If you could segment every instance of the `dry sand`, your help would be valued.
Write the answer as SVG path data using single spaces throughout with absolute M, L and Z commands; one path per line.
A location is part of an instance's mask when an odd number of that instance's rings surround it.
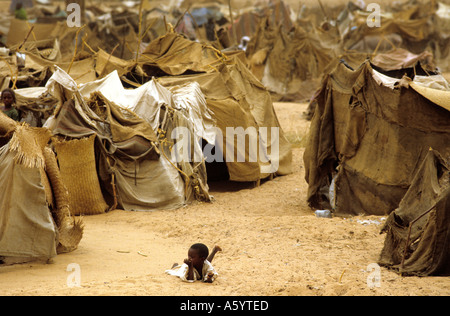
M 385 236 L 378 234 L 381 226 L 375 223 L 364 225 L 361 220 L 371 220 L 381 223 L 383 218 L 378 216 L 343 218 L 317 218 L 305 202 L 307 186 L 304 179 L 302 139 L 307 132 L 309 124 L 302 116 L 307 104 L 283 103 L 274 103 L 280 121 L 287 135 L 295 144 L 293 151 L 293 174 L 263 182 L 258 188 L 250 184 L 228 183 L 210 183 L 211 191 L 215 198 L 214 203 L 195 203 L 180 209 L 149 212 L 131 212 L 116 210 L 102 215 L 84 216 L 85 234 L 77 250 L 70 253 L 58 255 L 51 264 L 39 262 L 0 267 L 0 295 L 141 295 L 188 296 L 211 295 L 225 296 L 236 295 L 274 296 L 323 295 L 450 295 L 450 277 L 403 277 L 384 268 L 380 270 L 381 281 L 378 287 L 370 288 L 367 281 L 376 272 L 368 266 L 377 261 Z M 220 275 L 213 284 L 200 283 L 184 283 L 177 278 L 163 273 L 175 262 L 183 262 L 190 244 L 201 241 L 211 247 L 216 243 L 224 249 L 216 255 L 213 264 Z M 69 287 L 67 281 L 73 272 L 66 270 L 72 262 L 80 267 L 81 287 Z
M 366 220 L 382 223 L 384 217 L 317 218 L 305 202 L 307 186 L 305 181 L 302 157 L 309 124 L 302 116 L 307 104 L 275 103 L 275 108 L 286 135 L 294 143 L 293 154 L 293 174 L 264 182 L 258 188 L 250 184 L 228 183 L 210 183 L 211 191 L 215 198 L 214 203 L 195 203 L 180 209 L 149 212 L 129 212 L 117 210 L 101 215 L 84 217 L 85 227 L 84 236 L 77 250 L 67 254 L 58 255 L 51 264 L 38 262 L 8 266 L 0 266 L 0 295 L 185 295 L 189 296 L 206 295 L 228 296 L 233 295 L 279 296 L 318 295 L 450 295 L 450 277 L 403 277 L 384 268 L 380 270 L 381 281 L 378 287 L 370 288 L 367 281 L 374 271 L 369 266 L 377 261 L 385 236 L 378 234 L 381 226 L 374 223 L 365 225 L 360 222 Z M 213 264 L 220 275 L 213 284 L 197 283 L 188 284 L 164 273 L 175 262 L 182 262 L 187 255 L 188 247 L 195 242 L 204 242 L 210 247 L 218 243 L 224 250 L 216 255 Z M 81 287 L 69 287 L 67 281 L 72 273 L 68 267 L 74 263 L 80 267 Z M 299 3 L 288 0 L 296 7 Z M 307 0 L 308 5 L 317 1 Z

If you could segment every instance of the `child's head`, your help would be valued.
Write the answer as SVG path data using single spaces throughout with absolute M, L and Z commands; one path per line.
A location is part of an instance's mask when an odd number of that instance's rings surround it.
M 189 259 L 191 260 L 194 266 L 202 264 L 207 258 L 209 254 L 209 250 L 208 250 L 207 246 L 201 243 L 197 243 L 192 245 L 189 249 L 188 254 Z
M 15 93 L 12 89 L 6 88 L 8 89 L 4 89 L 1 93 L 0 99 L 4 104 L 6 107 L 10 106 L 16 102 Z

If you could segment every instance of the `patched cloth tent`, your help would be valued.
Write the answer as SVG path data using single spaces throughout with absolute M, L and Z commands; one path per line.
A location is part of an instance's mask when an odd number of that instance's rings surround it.
M 450 52 L 449 21 L 447 8 L 442 4 L 436 1 L 429 3 L 421 3 L 413 4 L 411 8 L 407 9 L 403 8 L 397 12 L 391 12 L 381 15 L 380 27 L 372 27 L 367 23 L 367 19 L 371 16 L 371 12 L 359 11 L 353 12 L 353 20 L 349 26 L 350 28 L 343 38 L 343 49 L 356 49 L 370 53 L 374 52 L 374 46 L 368 45 L 370 41 L 377 46 L 377 50 L 383 42 L 388 47 L 396 46 L 417 54 L 427 50 L 431 52 L 440 65 L 443 70 L 448 69 L 449 52 Z M 433 3 L 439 5 L 433 7 Z M 394 41 L 398 41 L 394 46 Z
M 320 79 L 327 65 L 332 61 L 333 51 L 323 46 L 315 33 L 308 32 L 299 26 L 293 26 L 290 30 L 278 25 L 271 25 L 267 19 L 261 19 L 260 23 L 255 33 L 252 37 L 247 47 L 246 54 L 250 62 L 250 68 L 255 76 L 261 81 L 266 88 L 274 94 L 278 99 L 283 98 L 286 100 L 302 100 L 309 99 L 312 93 L 320 84 Z
M 375 71 L 367 61 L 354 71 L 350 70 L 342 62 L 326 76 L 316 98 L 317 104 L 311 124 L 310 138 L 304 154 L 305 178 L 308 184 L 307 199 L 310 207 L 334 209 L 335 214 L 362 214 L 385 215 L 395 210 L 411 184 L 416 170 L 421 164 L 427 154 L 430 147 L 438 151 L 445 157 L 450 156 L 450 91 L 431 89 L 416 79 L 412 80 L 392 78 Z M 331 195 L 329 188 L 334 180 L 335 188 Z
M 450 167 L 447 160 L 434 150 L 430 150 L 415 175 L 410 187 L 396 210 L 390 214 L 382 230 L 387 235 L 380 256 L 379 263 L 404 275 L 417 275 L 421 276 L 438 275 L 450 275 Z

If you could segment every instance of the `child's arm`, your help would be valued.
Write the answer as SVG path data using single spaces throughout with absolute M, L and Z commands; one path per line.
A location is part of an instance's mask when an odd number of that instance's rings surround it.
M 205 280 L 206 283 L 211 283 L 213 282 L 215 278 L 215 274 L 213 272 L 209 272 L 206 277 Z
M 194 280 L 194 270 L 193 265 L 191 260 L 187 259 L 185 259 L 184 262 L 188 267 L 188 271 L 186 279 L 189 280 Z
M 204 282 L 211 283 L 217 278 L 218 274 L 214 268 L 209 261 L 205 261 L 203 273 L 204 276 L 203 279 Z

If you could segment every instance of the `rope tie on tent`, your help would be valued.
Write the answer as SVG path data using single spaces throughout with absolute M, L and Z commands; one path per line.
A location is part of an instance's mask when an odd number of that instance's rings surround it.
M 69 65 L 67 72 L 67 74 L 69 74 L 73 63 L 75 59 L 77 52 L 78 40 L 79 32 L 87 25 L 85 24 L 78 29 L 76 33 L 76 39 L 75 37 L 76 42 L 75 43 L 75 47 L 73 57 L 70 64 Z
M 97 52 L 96 52 L 88 45 L 86 41 L 87 36 L 87 32 L 85 38 L 82 39 L 83 47 L 82 45 L 82 50 L 84 50 L 84 46 L 86 46 L 93 54 L 97 54 Z
M 220 62 L 224 63 L 224 61 L 228 61 L 229 59 L 228 57 L 219 50 L 214 47 L 209 45 L 205 45 L 205 47 L 211 49 L 214 53 L 214 54 L 218 60 Z M 207 65 L 207 66 L 212 68 L 213 69 L 217 72 L 219 72 L 219 70 L 213 66 L 212 67 L 212 63 L 210 64 Z
M 33 36 L 34 41 L 37 41 L 36 36 L 33 30 L 34 28 L 34 26 L 31 26 L 29 22 L 27 21 L 26 23 L 29 29 L 29 31 Z
M 166 135 L 166 131 L 165 131 L 160 128 L 158 128 L 158 139 L 162 147 L 163 147 L 161 151 L 163 155 L 172 166 L 185 177 L 185 195 L 190 182 L 190 177 L 173 163 L 167 156 L 164 149 L 164 146 L 168 146 L 169 151 L 171 151 L 173 147 L 173 142 L 171 142 L 165 137 Z
M 168 146 L 169 152 L 173 150 L 174 143 L 168 140 L 166 136 L 167 131 L 161 128 L 157 128 L 158 135 L 158 139 L 162 147 L 162 151 L 163 155 L 172 166 L 184 177 L 185 183 L 185 196 L 187 197 L 188 188 L 191 184 L 194 192 L 194 196 L 201 196 L 200 184 L 198 180 L 194 175 L 190 176 L 187 174 L 171 161 L 166 155 L 164 146 Z M 176 110 L 166 105 L 167 110 L 162 121 L 161 126 L 165 126 L 166 121 L 169 114 L 174 114 Z M 195 170 L 202 163 L 200 163 L 192 169 Z
M 137 160 L 135 160 L 134 169 L 134 178 L 135 186 L 137 186 Z
M 115 174 L 114 172 L 115 168 L 111 166 L 110 159 L 111 159 L 108 155 L 106 161 L 107 162 L 109 169 L 109 170 L 111 173 L 111 185 L 113 193 L 113 204 L 110 209 L 110 210 L 114 210 L 117 206 L 118 202 L 116 189 L 115 180 Z M 115 160 L 113 160 L 113 161 L 115 165 Z
M 210 67 L 217 72 L 219 72 L 217 68 L 216 68 L 210 64 L 206 65 Z
M 216 57 L 220 60 L 227 60 L 229 59 L 226 55 L 216 48 L 212 46 L 208 45 L 206 45 L 206 47 L 212 49 L 215 53 Z

